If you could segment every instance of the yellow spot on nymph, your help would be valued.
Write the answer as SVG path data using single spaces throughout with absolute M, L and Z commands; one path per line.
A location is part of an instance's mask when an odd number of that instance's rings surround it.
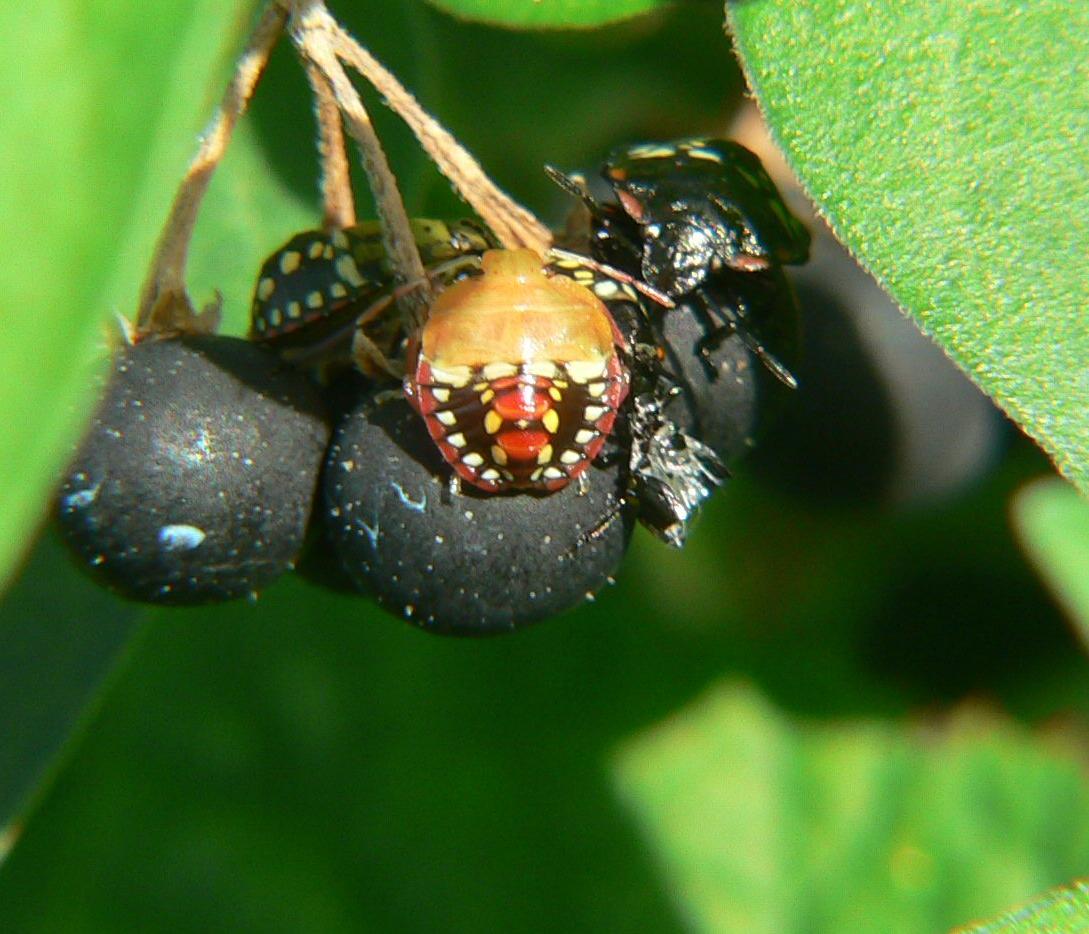
M 530 476 L 530 480 L 534 482 L 540 480 L 543 473 L 543 468 L 539 467 L 532 472 Z
M 552 460 L 553 450 L 552 445 L 546 445 L 538 452 L 537 463 L 543 465 L 547 464 Z
M 584 415 L 586 421 L 592 423 L 597 421 L 607 411 L 604 407 L 591 405 L 585 408 Z
M 332 241 L 333 245 L 340 249 L 347 249 L 349 246 L 349 241 L 345 234 L 341 231 L 335 231 L 332 236 Z
M 326 260 L 331 260 L 334 254 L 334 248 L 330 245 L 326 245 L 323 250 L 322 256 Z
M 349 255 L 343 255 L 337 259 L 335 266 L 336 271 L 339 277 L 346 282 L 354 287 L 360 287 L 365 283 L 359 271 L 354 258 Z
M 320 241 L 314 241 L 310 246 L 307 252 L 310 259 L 318 259 L 322 255 L 325 245 Z
M 508 458 L 506 451 L 500 445 L 493 445 L 491 448 L 491 455 L 493 460 L 498 464 L 502 466 L 507 464 Z
M 554 409 L 550 407 L 542 418 L 542 422 L 545 428 L 549 433 L 554 434 L 558 431 L 560 423 L 559 413 Z
M 466 441 L 464 434 L 460 432 L 446 437 L 445 440 L 454 447 L 457 448 L 465 447 Z
M 484 425 L 485 429 L 488 434 L 494 434 L 498 432 L 502 426 L 503 420 L 501 416 L 494 410 L 489 410 L 485 416 L 484 421 Z
M 583 459 L 580 453 L 574 450 L 564 450 L 560 456 L 561 463 L 568 465 L 572 465 Z
M 346 288 L 341 282 L 335 282 L 330 286 L 329 291 L 331 296 L 336 299 L 340 299 L 346 297 L 348 293 Z
M 488 382 L 477 382 L 472 386 L 472 390 L 478 393 L 482 393 L 488 389 Z
M 431 394 L 436 401 L 442 403 L 448 402 L 450 397 L 450 392 L 448 389 L 435 387 L 437 388 L 431 389 Z
M 462 462 L 473 468 L 481 467 L 484 463 L 484 459 L 478 452 L 470 452 L 462 457 Z
M 513 376 L 517 374 L 517 367 L 511 363 L 503 362 L 494 362 L 488 364 L 483 367 L 482 374 L 485 380 L 492 381 L 501 378 Z
M 566 380 L 556 379 L 553 384 L 557 389 L 563 390 L 568 388 L 569 384 Z
M 596 437 L 597 432 L 593 430 L 582 428 L 575 434 L 574 439 L 575 443 L 582 445 L 588 444 L 590 442 Z
M 601 377 L 605 370 L 605 360 L 570 360 L 565 365 L 566 373 L 577 383 L 584 383 Z
M 296 251 L 287 251 L 281 255 L 280 262 L 280 269 L 283 274 L 288 275 L 296 271 L 300 266 L 302 257 L 300 253 Z
M 603 395 L 607 385 L 603 382 L 597 382 L 595 383 L 591 383 L 587 388 L 587 392 L 592 396 L 599 397 Z
M 322 307 L 324 303 L 324 299 L 321 293 L 317 291 L 315 291 L 308 294 L 306 298 L 306 303 L 309 308 L 314 309 L 318 309 Z
M 287 314 L 289 318 L 296 319 L 300 317 L 302 311 L 300 303 L 296 302 L 290 302 L 287 307 Z
M 562 400 L 562 393 L 555 386 L 551 386 L 548 391 L 550 396 L 553 400 L 558 402 Z
M 445 426 L 451 426 L 455 424 L 457 420 L 455 414 L 450 411 L 440 411 L 435 413 L 435 417 L 439 422 Z
M 492 389 L 488 388 L 480 394 L 480 401 L 482 405 L 486 405 L 494 399 L 495 393 Z
M 270 298 L 274 291 L 276 286 L 275 280 L 269 276 L 261 279 L 258 285 L 257 292 L 259 300 L 266 301 Z

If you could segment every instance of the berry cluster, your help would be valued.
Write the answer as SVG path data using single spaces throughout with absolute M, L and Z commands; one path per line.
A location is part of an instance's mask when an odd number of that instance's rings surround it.
M 66 537 L 87 565 L 124 596 L 156 602 L 197 603 L 256 592 L 297 561 L 309 523 L 320 526 L 320 542 L 356 586 L 425 629 L 466 634 L 497 632 L 557 613 L 594 593 L 615 574 L 636 520 L 673 545 L 681 545 L 698 506 L 726 479 L 726 464 L 750 447 L 769 399 L 794 382 L 787 369 L 797 328 L 795 304 L 781 264 L 805 261 L 809 236 L 788 211 L 756 156 L 733 142 L 694 139 L 625 149 L 608 158 L 598 182 L 547 170 L 580 204 L 576 236 L 544 257 L 528 250 L 504 250 L 479 222 L 414 221 L 412 231 L 435 300 L 417 317 L 401 311 L 422 283 L 397 283 L 376 224 L 298 234 L 263 263 L 255 288 L 250 341 L 216 337 L 142 341 L 120 353 L 106 398 L 61 490 L 58 512 Z

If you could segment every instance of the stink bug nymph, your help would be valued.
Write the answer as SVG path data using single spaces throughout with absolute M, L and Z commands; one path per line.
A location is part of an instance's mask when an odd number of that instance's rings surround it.
M 558 490 L 584 473 L 601 449 L 629 389 L 629 374 L 621 359 L 628 347 L 603 301 L 591 289 L 563 275 L 549 275 L 539 256 L 529 250 L 489 250 L 483 255 L 481 275 L 453 284 L 439 295 L 409 353 L 409 366 L 404 385 L 406 396 L 423 417 L 432 439 L 460 478 L 489 493 L 517 489 Z

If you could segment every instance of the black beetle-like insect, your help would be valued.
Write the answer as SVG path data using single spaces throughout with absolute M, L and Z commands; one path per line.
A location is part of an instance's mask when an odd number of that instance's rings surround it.
M 545 167 L 552 180 L 582 201 L 589 225 L 587 236 L 592 258 L 640 279 L 672 298 L 678 307 L 667 312 L 643 302 L 642 341 L 663 349 L 664 361 L 645 354 L 641 383 L 633 388 L 631 406 L 631 476 L 634 497 L 642 522 L 672 544 L 682 544 L 690 517 L 727 475 L 723 464 L 751 444 L 762 397 L 772 393 L 747 364 L 743 350 L 750 351 L 781 384 L 795 388 L 795 379 L 768 345 L 782 345 L 789 352 L 797 331 L 797 306 L 780 264 L 804 262 L 808 251 L 809 233 L 790 213 L 759 159 L 738 143 L 696 137 L 676 142 L 643 144 L 618 150 L 609 156 L 601 171 L 613 199 L 594 197 L 585 178 Z
M 564 189 L 580 198 L 590 213 L 590 246 L 593 257 L 632 275 L 679 301 L 684 299 L 690 311 L 704 319 L 706 334 L 697 351 L 705 361 L 718 342 L 735 333 L 776 377 L 793 389 L 797 381 L 749 328 L 751 273 L 775 272 L 781 265 L 802 263 L 807 259 L 810 237 L 803 225 L 794 218 L 756 155 L 736 142 L 716 139 L 695 138 L 666 143 L 643 144 L 618 150 L 608 156 L 601 173 L 610 186 L 616 202 L 595 199 L 582 175 L 566 175 L 549 166 L 545 171 Z

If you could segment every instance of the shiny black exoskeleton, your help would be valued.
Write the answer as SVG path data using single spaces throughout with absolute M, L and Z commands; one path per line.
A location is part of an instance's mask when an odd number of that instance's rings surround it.
M 584 177 L 545 168 L 554 181 L 583 202 L 589 228 L 585 234 L 593 258 L 661 291 L 677 304 L 671 311 L 644 303 L 643 341 L 662 349 L 663 359 L 647 358 L 641 387 L 634 387 L 631 408 L 631 477 L 634 497 L 641 521 L 673 544 L 682 543 L 691 516 L 727 474 L 722 464 L 750 445 L 761 396 L 769 395 L 738 350 L 747 350 L 783 385 L 793 388 L 797 384 L 779 355 L 789 351 L 796 325 L 796 305 L 780 265 L 805 262 L 810 235 L 790 213 L 763 166 L 752 152 L 732 141 L 696 138 L 667 143 L 645 144 L 614 151 L 601 169 L 610 195 L 596 198 Z M 703 373 L 693 370 L 693 360 L 699 360 Z

